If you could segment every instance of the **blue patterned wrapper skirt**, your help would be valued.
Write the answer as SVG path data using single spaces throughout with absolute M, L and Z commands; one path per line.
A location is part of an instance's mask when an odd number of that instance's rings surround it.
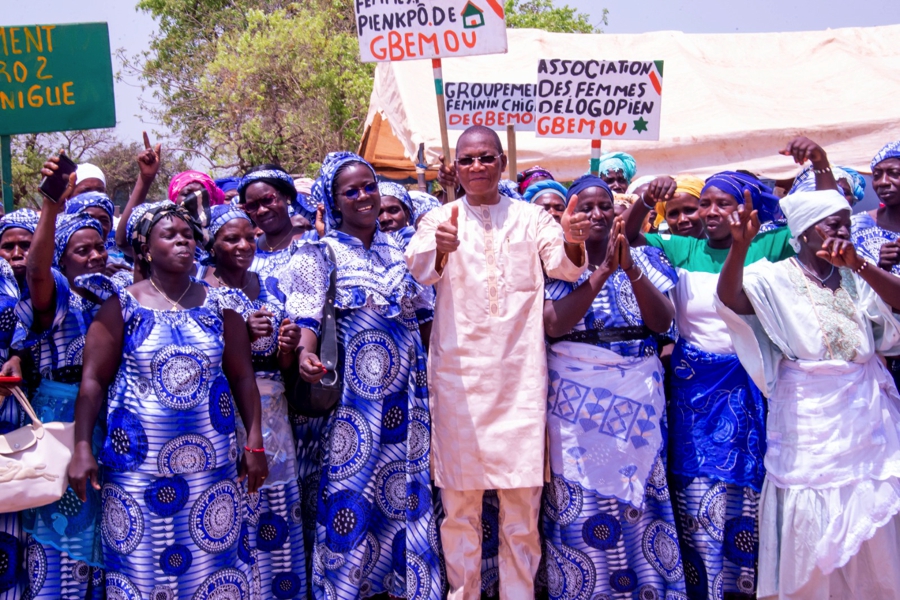
M 765 453 L 765 400 L 735 356 L 707 352 L 680 340 L 672 354 L 668 414 L 670 435 L 668 477 L 673 496 L 688 593 L 691 598 L 722 599 L 726 593 L 755 594 L 758 556 L 758 508 L 760 492 L 765 473 L 763 461 Z
M 106 572 L 107 592 L 110 598 L 137 599 L 190 598 L 194 600 L 207 600 L 220 597 L 235 600 L 250 599 L 253 592 L 262 593 L 251 588 L 250 566 L 238 557 L 242 552 L 247 559 L 246 549 L 239 545 L 244 513 L 242 486 L 236 482 L 236 466 L 232 464 L 212 470 L 161 477 L 135 472 L 119 473 L 105 470 L 102 491 L 102 532 Z
M 89 484 L 86 491 L 87 501 L 83 503 L 69 486 L 60 500 L 44 507 L 21 511 L 22 529 L 28 534 L 28 543 L 25 554 L 26 597 L 44 599 L 65 599 L 104 598 L 101 543 L 99 534 L 100 512 L 100 494 Z M 30 402 L 42 422 L 74 422 L 74 406 L 79 386 L 43 379 Z M 95 428 L 95 442 L 99 433 L 99 428 Z

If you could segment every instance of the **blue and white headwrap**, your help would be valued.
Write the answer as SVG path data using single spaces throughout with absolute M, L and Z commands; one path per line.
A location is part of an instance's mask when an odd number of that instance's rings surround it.
M 65 214 L 58 217 L 56 222 L 53 264 L 58 266 L 72 235 L 77 231 L 88 228 L 94 229 L 103 239 L 103 232 L 102 227 L 98 221 L 85 213 L 79 213 L 77 214 Z
M 109 216 L 111 220 L 114 215 L 114 205 L 105 193 L 91 191 L 80 194 L 68 200 L 65 207 L 65 214 L 70 215 L 80 213 L 91 207 L 98 207 L 104 210 Z
M 0 221 L 0 236 L 9 229 L 16 228 L 24 229 L 34 234 L 39 220 L 39 216 L 34 210 L 27 208 L 22 208 L 5 215 Z
M 853 195 L 856 199 L 856 203 L 862 201 L 865 195 L 866 181 L 858 171 L 849 167 L 838 167 L 839 170 L 846 174 L 850 179 L 836 175 L 834 176 L 838 179 L 846 179 L 850 185 Z
M 341 168 L 351 163 L 359 163 L 366 166 L 372 173 L 374 179 L 376 175 L 373 167 L 359 155 L 348 151 L 330 152 L 325 158 L 320 169 L 320 173 L 313 185 L 311 190 L 312 196 L 316 203 L 324 205 L 326 224 L 329 229 L 335 229 L 340 225 L 341 221 L 340 215 L 336 213 L 334 197 L 334 179 Z
M 562 184 L 552 180 L 543 180 L 532 184 L 527 187 L 524 194 L 524 199 L 528 202 L 533 202 L 534 199 L 546 193 L 551 193 L 558 196 L 567 204 L 566 196 L 568 191 Z
M 297 192 L 296 199 L 291 207 L 293 210 L 294 214 L 298 214 L 308 219 L 312 223 L 314 223 L 316 216 L 317 206 L 312 197 L 301 192 Z
M 849 186 L 855 199 L 854 204 L 862 200 L 865 194 L 866 183 L 864 178 L 856 171 L 848 167 L 832 167 L 832 173 L 836 181 L 845 180 Z M 807 165 L 796 177 L 788 195 L 800 192 L 816 191 L 815 174 L 811 165 Z
M 403 186 L 397 183 L 388 181 L 383 181 L 378 183 L 379 191 L 381 196 L 391 196 L 397 198 L 408 211 L 411 218 L 414 213 L 414 208 L 408 190 Z
M 734 197 L 738 204 L 742 205 L 745 203 L 744 196 L 744 191 L 749 191 L 752 199 L 754 209 L 757 210 L 760 222 L 765 223 L 784 218 L 778 205 L 780 199 L 773 194 L 772 190 L 754 177 L 742 173 L 731 171 L 724 171 L 707 178 L 701 194 L 710 188 L 714 187 Z
M 126 238 L 130 245 L 135 228 L 143 215 L 151 209 L 166 203 L 173 203 L 169 200 L 162 200 L 164 201 L 150 202 L 145 202 L 135 207 L 132 211 L 126 224 Z
M 882 147 L 872 160 L 871 165 L 872 171 L 879 163 L 891 158 L 900 158 L 900 139 L 889 143 Z
M 296 192 L 294 180 L 287 172 L 281 169 L 265 169 L 247 173 L 241 180 L 238 190 L 241 205 L 246 202 L 245 192 L 248 187 L 254 183 L 259 182 L 266 183 L 273 187 L 284 195 L 288 199 L 288 203 L 296 197 Z
M 500 194 L 515 200 L 523 201 L 525 200 L 522 195 L 518 191 L 518 185 L 512 181 L 503 179 L 499 182 L 498 189 Z
M 415 191 L 409 191 L 409 195 L 413 206 L 412 219 L 411 225 L 414 226 L 419 219 L 430 211 L 441 206 L 441 202 L 434 196 L 425 192 Z
M 212 243 L 217 233 L 225 224 L 234 219 L 243 219 L 252 224 L 252 220 L 248 216 L 245 211 L 237 207 L 228 204 L 211 207 L 211 219 L 208 228 L 210 243 Z

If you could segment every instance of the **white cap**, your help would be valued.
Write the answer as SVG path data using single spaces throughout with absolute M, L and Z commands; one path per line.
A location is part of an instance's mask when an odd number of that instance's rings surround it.
M 831 215 L 844 210 L 851 212 L 851 206 L 842 193 L 835 190 L 812 191 L 796 192 L 783 198 L 778 202 L 786 218 L 792 237 L 790 242 L 793 248 L 799 252 L 800 246 L 798 239 L 805 231 Z
M 79 165 L 78 166 L 76 172 L 76 185 L 87 179 L 95 178 L 101 180 L 106 185 L 106 179 L 102 170 L 98 167 L 89 163 L 84 163 Z

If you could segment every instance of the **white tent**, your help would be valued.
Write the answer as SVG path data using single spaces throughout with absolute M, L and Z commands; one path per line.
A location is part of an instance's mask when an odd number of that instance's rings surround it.
M 639 174 L 690 173 L 703 176 L 725 169 L 747 169 L 769 178 L 791 178 L 798 170 L 791 160 L 776 153 L 793 135 L 804 134 L 825 146 L 832 163 L 868 172 L 871 157 L 886 143 L 900 137 L 900 25 L 807 32 L 750 34 L 687 34 L 669 31 L 634 35 L 558 34 L 535 30 L 508 30 L 509 54 L 443 60 L 444 81 L 534 83 L 537 79 L 537 62 L 539 58 L 664 60 L 663 113 L 659 142 L 604 142 L 603 151 L 627 151 L 636 157 Z M 385 175 L 396 177 L 414 176 L 413 158 L 423 142 L 429 164 L 436 164 L 441 144 L 430 60 L 378 64 L 360 153 Z M 517 134 L 518 170 L 540 163 L 562 179 L 573 179 L 589 169 L 590 141 L 540 138 L 525 132 Z M 451 147 L 461 132 L 450 131 Z

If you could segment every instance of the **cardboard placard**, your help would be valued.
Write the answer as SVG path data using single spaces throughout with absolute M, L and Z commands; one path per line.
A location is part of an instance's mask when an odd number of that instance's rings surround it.
M 483 125 L 498 131 L 506 131 L 507 126 L 514 125 L 517 131 L 535 131 L 534 105 L 536 88 L 536 84 L 444 82 L 444 95 L 449 129 L 463 130 L 473 125 Z
M 505 15 L 501 0 L 359 0 L 355 0 L 355 13 L 361 60 L 365 62 L 395 61 L 502 53 L 507 51 Z
M 536 135 L 542 137 L 656 141 L 660 133 L 663 61 L 617 61 L 541 59 L 539 63 L 536 105 Z

